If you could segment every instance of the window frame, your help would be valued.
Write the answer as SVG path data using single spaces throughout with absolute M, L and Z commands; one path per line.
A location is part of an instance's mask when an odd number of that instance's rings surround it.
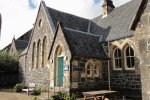
M 113 70 L 122 70 L 123 68 L 122 67 L 123 65 L 122 65 L 122 53 L 121 50 L 117 47 L 115 49 L 113 49 Z M 115 52 L 116 52 L 116 50 L 120 50 L 121 56 L 117 58 L 117 57 L 115 58 Z M 120 62 L 121 63 L 121 66 L 120 66 L 121 68 L 116 68 L 116 60 L 118 60 L 119 61 L 120 60 L 121 62 Z M 118 55 L 117 56 L 118 56 Z M 119 62 L 118 63 L 119 63 Z
M 124 50 L 124 60 L 125 70 L 135 70 L 135 53 L 133 48 L 131 47 L 133 46 L 127 45 Z M 127 67 L 127 57 L 130 58 L 130 61 L 133 56 L 134 58 L 134 66 L 133 64 L 132 68 Z M 131 48 L 130 50 L 129 48 L 129 56 L 126 55 L 126 51 L 128 47 Z M 131 53 L 131 49 L 133 50 L 133 54 L 134 54 L 132 57 Z M 131 62 L 130 63 L 131 65 Z
M 91 78 L 92 78 L 93 70 L 92 69 L 92 65 L 88 63 L 86 67 L 86 77 Z M 90 71 L 90 74 L 87 74 L 87 71 Z M 90 67 L 91 68 L 87 69 L 88 65 Z
M 100 69 L 98 64 L 96 64 L 93 68 L 93 77 L 100 77 L 101 79 L 100 73 Z M 97 73 L 98 74 L 95 74 L 95 70 Z M 96 67 L 98 68 L 95 68 Z

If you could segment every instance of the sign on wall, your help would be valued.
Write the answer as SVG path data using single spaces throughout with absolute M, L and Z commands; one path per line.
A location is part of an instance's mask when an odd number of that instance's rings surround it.
M 64 71 L 69 71 L 69 65 L 64 65 Z

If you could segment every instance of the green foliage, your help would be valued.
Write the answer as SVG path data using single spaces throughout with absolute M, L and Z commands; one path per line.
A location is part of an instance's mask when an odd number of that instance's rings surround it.
M 50 98 L 50 100 L 76 100 L 77 98 L 77 94 L 73 94 L 69 95 L 63 92 L 59 92 L 58 94 Z
M 33 91 L 33 95 L 40 95 L 42 91 L 40 90 L 42 89 L 36 89 Z
M 16 84 L 14 87 L 14 91 L 17 92 L 22 92 L 22 89 L 23 85 L 21 84 Z
M 3 52 L 0 52 L 0 71 L 3 72 L 8 72 L 12 71 L 10 72 L 14 71 L 18 71 L 18 70 L 19 66 L 18 68 L 19 64 L 19 58 L 18 54 L 11 54 Z
M 37 100 L 37 97 L 33 97 L 32 100 Z

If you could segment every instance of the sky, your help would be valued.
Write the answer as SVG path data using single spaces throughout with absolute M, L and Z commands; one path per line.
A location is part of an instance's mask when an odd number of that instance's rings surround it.
M 2 16 L 2 27 L 0 39 L 0 50 L 12 42 L 13 37 L 17 38 L 16 39 L 32 28 L 36 18 L 39 6 L 41 0 L 0 0 L 0 12 Z M 52 8 L 65 12 L 69 13 L 85 18 L 91 19 L 97 16 L 101 15 L 101 6 L 103 2 L 103 0 L 42 0 L 45 1 L 46 5 Z M 113 2 L 115 6 L 116 7 L 120 6 L 125 3 L 130 1 L 132 0 L 113 0 Z

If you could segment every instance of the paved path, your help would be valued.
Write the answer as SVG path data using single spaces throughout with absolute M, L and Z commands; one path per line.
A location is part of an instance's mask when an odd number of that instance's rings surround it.
M 33 97 L 32 96 L 28 96 L 27 94 L 18 93 L 6 92 L 0 92 L 0 100 L 32 100 Z

